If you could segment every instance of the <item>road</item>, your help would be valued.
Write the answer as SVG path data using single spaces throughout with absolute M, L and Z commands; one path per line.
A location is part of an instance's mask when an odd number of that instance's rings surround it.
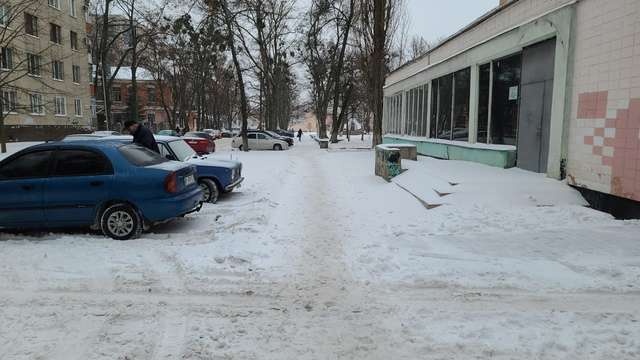
M 462 246 L 460 234 L 426 235 L 434 221 L 421 204 L 401 189 L 372 176 L 372 153 L 350 143 L 351 149 L 320 150 L 307 138 L 288 152 L 220 153 L 219 157 L 239 157 L 245 163 L 246 186 L 194 216 L 162 226 L 138 240 L 118 242 L 82 232 L 42 234 L 5 234 L 0 237 L 0 359 L 11 359 L 486 359 L 540 358 L 633 359 L 640 357 L 640 300 L 638 276 L 626 278 L 631 290 L 624 291 L 605 282 L 617 274 L 601 274 L 594 269 L 567 264 L 565 271 L 605 284 L 596 288 L 570 288 L 540 279 L 533 265 L 546 250 L 541 248 L 518 260 L 531 267 L 531 275 L 508 269 L 486 275 L 486 281 L 470 286 L 461 280 L 467 272 L 448 274 L 440 264 L 457 264 L 471 275 L 482 278 L 482 268 L 472 267 L 476 258 L 495 265 L 504 259 L 498 252 L 469 257 L 420 245 L 433 237 Z M 640 251 L 631 238 L 623 238 L 618 249 L 631 249 L 625 253 L 606 248 L 614 260 L 636 272 L 640 267 Z M 523 286 L 505 286 L 503 280 L 518 275 L 524 279 Z M 620 224 L 602 222 L 596 230 L 619 231 Z M 544 230 L 556 236 L 564 229 L 547 226 Z M 600 217 L 583 213 L 587 224 Z M 415 272 L 415 276 L 397 275 Z

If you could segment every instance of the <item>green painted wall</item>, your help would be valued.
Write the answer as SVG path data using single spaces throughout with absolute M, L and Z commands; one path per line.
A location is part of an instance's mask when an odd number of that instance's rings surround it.
M 418 154 L 449 160 L 458 160 L 475 162 L 497 167 L 506 168 L 516 167 L 516 150 L 503 150 L 485 149 L 462 146 L 430 142 L 427 140 L 409 140 L 401 137 L 389 136 L 387 135 L 383 137 L 383 143 L 387 144 L 394 143 L 404 143 L 416 145 Z

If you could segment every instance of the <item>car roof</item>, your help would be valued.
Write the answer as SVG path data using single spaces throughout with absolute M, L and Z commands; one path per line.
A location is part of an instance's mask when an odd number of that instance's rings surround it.
M 88 141 L 88 139 L 83 139 L 64 141 L 58 141 L 45 143 L 32 146 L 24 150 L 32 150 L 60 148 L 71 147 L 85 147 L 101 149 L 115 148 L 123 145 L 122 142 L 114 141 L 108 141 L 102 140 L 106 138 L 100 138 L 99 137 L 100 141 Z

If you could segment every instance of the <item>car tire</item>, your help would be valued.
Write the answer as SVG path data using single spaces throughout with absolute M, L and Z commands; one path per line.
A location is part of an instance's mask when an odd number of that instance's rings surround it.
M 100 218 L 100 227 L 104 235 L 116 240 L 127 240 L 139 237 L 143 230 L 143 222 L 139 214 L 131 205 L 121 203 L 110 206 L 104 210 Z
M 219 198 L 220 192 L 216 184 L 213 180 L 209 179 L 199 179 L 199 185 L 203 193 L 203 201 L 207 203 L 211 203 L 216 204 Z
M 282 145 L 280 144 L 276 144 L 273 146 L 273 150 L 280 151 L 282 150 Z

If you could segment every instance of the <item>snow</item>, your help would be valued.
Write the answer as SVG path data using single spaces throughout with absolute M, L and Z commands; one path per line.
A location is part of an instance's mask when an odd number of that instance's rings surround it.
M 217 140 L 216 158 L 243 161 L 244 186 L 194 215 L 160 226 L 135 241 L 118 242 L 81 231 L 0 235 L 0 358 L 15 359 L 418 359 L 634 359 L 640 358 L 640 221 L 620 221 L 586 207 L 578 193 L 563 183 L 517 169 L 504 170 L 477 164 L 420 157 L 418 161 L 402 160 L 407 171 L 389 183 L 373 175 L 374 156 L 368 136 L 363 143 L 358 136 L 323 149 L 307 136 L 288 151 L 234 151 L 228 145 L 229 139 Z

